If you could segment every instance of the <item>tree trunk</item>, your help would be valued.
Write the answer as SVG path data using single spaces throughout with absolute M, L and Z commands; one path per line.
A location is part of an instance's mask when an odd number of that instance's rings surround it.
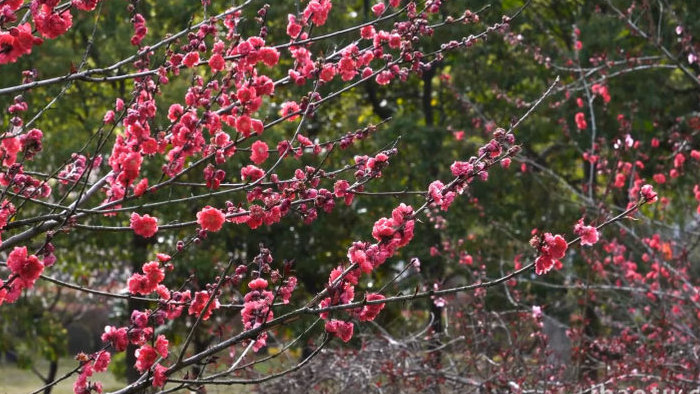
M 46 377 L 45 382 L 46 384 L 50 383 L 54 381 L 56 377 L 58 369 L 58 359 L 54 360 L 51 360 L 50 363 L 49 367 L 49 371 Z M 44 394 L 50 394 L 54 386 L 50 386 L 44 389 Z

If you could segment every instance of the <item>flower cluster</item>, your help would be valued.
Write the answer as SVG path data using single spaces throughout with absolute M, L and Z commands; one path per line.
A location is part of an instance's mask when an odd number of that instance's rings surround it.
M 274 298 L 274 294 L 267 289 L 268 283 L 265 279 L 257 278 L 248 283 L 250 290 L 244 297 L 244 306 L 241 312 L 241 316 L 244 327 L 247 330 L 257 327 L 264 323 L 273 319 L 274 317 L 271 307 Z M 263 333 L 258 336 L 253 345 L 253 350 L 257 352 L 258 350 L 266 345 L 267 333 Z
M 203 230 L 211 232 L 215 232 L 219 231 L 222 227 L 225 221 L 225 217 L 224 213 L 220 210 L 209 206 L 205 206 L 201 211 L 197 213 L 197 222 Z
M 134 232 L 136 234 L 145 238 L 149 238 L 156 234 L 158 230 L 157 219 L 146 214 L 142 216 L 137 213 L 132 213 L 130 220 L 130 226 Z
M 44 263 L 35 255 L 28 254 L 27 247 L 24 246 L 20 247 L 15 247 L 8 257 L 7 262 L 7 266 L 10 270 L 12 274 L 6 283 L 0 283 L 0 305 L 5 302 L 13 303 L 18 299 L 23 289 L 32 288 L 44 269 Z
M 33 22 L 37 32 L 45 38 L 54 39 L 68 31 L 72 25 L 71 7 L 59 7 L 59 0 L 32 0 L 29 5 Z M 32 25 L 28 22 L 24 22 L 5 31 L 0 30 L 0 64 L 13 63 L 20 57 L 31 53 L 33 46 L 40 45 L 44 42 L 40 37 L 34 36 Z M 24 4 L 24 0 L 6 0 L 0 4 L 0 18 L 5 22 L 15 22 L 18 18 L 16 13 Z M 90 11 L 94 10 L 99 0 L 73 0 L 72 4 L 75 8 L 85 11 Z
M 574 234 L 575 234 L 581 237 L 580 242 L 581 246 L 591 246 L 597 243 L 599 239 L 599 234 L 595 226 L 588 226 L 584 225 L 583 219 L 580 219 L 574 227 Z
M 77 358 L 83 363 L 77 380 L 74 383 L 73 389 L 75 394 L 89 394 L 93 392 L 102 393 L 102 386 L 100 382 L 89 382 L 88 379 L 96 372 L 105 372 L 111 360 L 111 354 L 108 352 L 103 350 L 95 353 L 90 356 L 80 353 Z
M 550 233 L 545 233 L 543 239 L 533 238 L 537 244 L 539 255 L 535 262 L 535 271 L 537 275 L 543 275 L 550 271 L 552 268 L 561 269 L 563 265 L 559 259 L 563 258 L 568 247 L 566 240 L 560 234 L 554 235 Z

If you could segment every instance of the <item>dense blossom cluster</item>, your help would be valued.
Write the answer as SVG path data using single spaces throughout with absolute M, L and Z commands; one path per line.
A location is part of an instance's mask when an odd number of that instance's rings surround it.
M 22 290 L 33 287 L 36 281 L 44 270 L 44 263 L 36 255 L 28 254 L 27 247 L 23 246 L 21 247 L 15 247 L 12 252 L 8 255 L 7 262 L 7 266 L 12 273 L 10 277 L 5 283 L 1 284 L 0 301 L 0 305 L 4 302 L 15 302 L 21 294 Z
M 9 28 L 6 32 L 0 29 L 0 64 L 13 63 L 20 57 L 31 53 L 34 46 L 43 44 L 43 40 L 39 37 L 33 35 L 33 29 L 45 38 L 54 39 L 62 35 L 71 28 L 73 21 L 71 10 L 72 6 L 83 11 L 93 11 L 96 7 L 99 0 L 73 0 L 68 7 L 58 5 L 60 0 L 32 0 L 28 2 L 34 27 L 28 22 Z M 18 20 L 17 12 L 25 5 L 25 0 L 8 0 L 0 3 L 0 12 L 3 22 L 13 22 Z
M 551 270 L 552 268 L 561 269 L 563 265 L 559 259 L 564 258 L 568 246 L 567 242 L 560 234 L 554 235 L 550 233 L 545 233 L 541 240 L 536 238 L 536 242 L 540 244 L 537 247 L 539 251 L 539 255 L 535 262 L 535 270 L 536 274 L 541 275 L 545 274 Z
M 266 290 L 268 283 L 265 279 L 258 278 L 251 281 L 248 285 L 251 291 L 246 294 L 244 299 L 245 303 L 241 313 L 243 323 L 246 330 L 258 327 L 262 324 L 271 320 L 274 318 L 274 314 L 270 308 L 275 297 L 271 291 Z M 266 345 L 267 333 L 263 333 L 258 337 L 253 346 L 254 352 Z

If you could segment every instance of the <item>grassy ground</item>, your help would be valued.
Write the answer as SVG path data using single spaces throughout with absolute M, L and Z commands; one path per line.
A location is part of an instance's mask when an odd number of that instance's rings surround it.
M 0 394 L 15 394 L 30 393 L 45 385 L 35 373 L 28 369 L 21 369 L 16 367 L 14 363 L 0 362 Z M 105 392 L 113 391 L 121 388 L 125 386 L 127 382 L 117 380 L 112 373 L 108 372 L 94 374 L 90 381 L 101 381 Z M 207 392 L 211 394 L 227 393 L 248 393 L 253 388 L 249 386 L 213 386 L 207 388 Z M 78 375 L 74 375 L 54 386 L 52 394 L 73 394 L 73 385 Z M 60 359 L 57 377 L 62 376 L 74 368 L 77 362 L 70 358 Z M 48 369 L 48 362 L 39 362 L 37 366 L 37 370 L 44 374 Z M 188 390 L 182 390 L 181 393 L 188 393 Z M 172 385 L 168 385 L 164 388 L 170 388 Z
M 0 364 L 0 394 L 14 394 L 29 393 L 43 386 L 43 382 L 31 370 L 19 369 L 13 364 L 4 362 Z M 111 372 L 94 374 L 94 379 L 102 382 L 105 391 L 111 391 L 123 387 L 125 383 L 117 381 Z M 72 376 L 56 385 L 52 393 L 59 394 L 68 394 L 73 393 L 73 384 L 76 380 L 76 376 Z M 75 360 L 68 358 L 59 360 L 59 370 L 57 376 L 61 376 L 74 368 L 76 364 Z M 48 369 L 48 362 L 43 362 L 39 361 L 37 366 L 37 370 L 45 374 Z
M 15 364 L 2 361 L 0 365 L 0 394 L 12 394 L 31 393 L 44 385 L 40 378 L 29 369 L 18 369 Z M 265 374 L 273 373 L 292 365 L 300 356 L 300 351 L 296 349 L 285 353 L 280 357 L 258 364 L 254 367 L 257 372 Z M 104 373 L 97 373 L 89 380 L 101 382 L 105 392 L 113 391 L 122 388 L 126 385 L 126 381 L 117 380 L 112 373 L 109 371 Z M 232 386 L 207 386 L 207 392 L 211 394 L 229 394 L 250 393 L 255 387 L 247 385 L 236 385 Z M 68 394 L 73 393 L 73 385 L 78 375 L 74 375 L 54 386 L 52 394 Z M 61 377 L 74 368 L 77 362 L 71 358 L 64 358 L 59 361 L 59 369 L 57 377 Z M 43 360 L 37 362 L 36 369 L 44 375 L 48 370 L 48 362 Z M 221 365 L 217 367 L 209 366 L 208 371 L 213 372 L 226 369 L 227 365 Z M 280 349 L 272 347 L 267 350 L 274 354 Z M 181 393 L 188 393 L 188 390 L 182 390 Z M 175 385 L 166 385 L 166 389 Z M 123 362 L 123 360 L 115 361 L 113 358 L 113 362 Z

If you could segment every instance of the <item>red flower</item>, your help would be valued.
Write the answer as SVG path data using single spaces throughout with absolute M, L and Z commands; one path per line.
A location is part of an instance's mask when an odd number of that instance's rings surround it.
M 236 118 L 235 125 L 235 127 L 238 132 L 242 134 L 247 138 L 250 134 L 252 126 L 251 119 L 248 115 L 243 115 Z
M 159 364 L 156 364 L 154 369 L 152 386 L 157 387 L 161 387 L 165 385 L 167 378 L 165 374 L 166 370 L 167 372 L 167 367 L 165 367 Z
M 1 278 L 0 281 L 0 304 L 1 306 L 4 302 L 6 298 L 8 292 L 7 290 L 2 288 L 4 284 L 3 280 Z
M 543 252 L 550 255 L 552 258 L 557 259 L 563 258 L 568 247 L 566 240 L 560 235 L 554 235 L 553 237 L 551 233 L 545 233 L 545 245 L 542 249 Z
M 124 177 L 124 181 L 128 183 L 135 179 L 138 176 L 143 159 L 143 157 L 137 152 L 133 152 L 121 157 L 122 161 L 123 174 L 119 174 Z
M 386 7 L 384 3 L 380 2 L 371 7 L 372 10 L 376 17 L 377 16 L 378 17 L 384 13 Z
M 95 360 L 93 366 L 95 371 L 98 372 L 105 372 L 111 360 L 111 356 L 109 352 L 104 351 L 100 351 L 95 358 Z
M 134 195 L 138 197 L 144 194 L 148 188 L 148 180 L 147 178 L 143 178 L 139 182 L 134 188 Z
M 265 142 L 257 140 L 253 143 L 251 149 L 251 161 L 257 165 L 259 165 L 265 161 L 266 161 L 269 156 L 268 150 L 268 146 Z
M 5 33 L 0 33 L 0 64 L 14 63 L 22 54 L 17 43 L 15 38 L 11 34 Z
M 298 37 L 301 32 L 302 28 L 302 27 L 297 21 L 295 16 L 289 13 L 288 18 L 288 23 L 286 31 L 289 36 L 294 39 Z
M 32 27 L 28 22 L 15 27 L 10 28 L 8 32 L 0 33 L 0 64 L 13 63 L 21 56 L 30 53 L 33 45 L 39 45 L 44 41 L 40 38 L 32 35 Z
M 213 72 L 217 72 L 223 70 L 225 66 L 225 61 L 222 55 L 218 54 L 214 54 L 209 60 L 209 65 L 211 69 Z
M 100 0 L 72 0 L 71 4 L 75 7 L 81 10 L 86 11 L 93 11 L 96 7 L 99 1 Z
M 542 275 L 547 273 L 553 268 L 554 264 L 554 260 L 548 255 L 542 255 L 536 258 L 535 265 L 535 271 L 537 275 Z
M 135 233 L 145 238 L 149 238 L 156 234 L 158 230 L 157 219 L 146 214 L 142 216 L 136 213 L 132 213 L 130 220 L 130 226 Z
M 195 293 L 194 299 L 190 305 L 188 312 L 191 315 L 198 315 L 202 312 L 210 297 L 210 294 L 206 291 L 200 291 Z M 214 301 L 210 305 L 206 312 L 202 313 L 202 320 L 208 320 L 213 310 L 218 309 L 220 306 L 218 299 L 214 299 Z
M 648 184 L 646 184 L 642 186 L 641 190 L 641 194 L 647 203 L 653 203 L 657 201 L 658 199 L 658 194 L 654 191 L 652 186 Z
M 653 177 L 652 177 L 655 182 L 659 184 L 664 184 L 666 181 L 666 177 L 665 175 L 661 173 L 656 173 L 658 174 L 654 174 Z
M 385 304 L 381 303 L 379 304 L 375 304 L 365 305 L 362 309 L 358 318 L 362 321 L 373 321 L 383 308 L 384 308 Z M 366 300 L 370 301 L 382 300 L 386 298 L 381 294 L 371 293 L 366 296 Z
M 284 304 L 288 304 L 291 296 L 297 284 L 297 277 L 292 276 L 287 279 L 283 285 L 279 287 L 278 292 Z
M 149 345 L 144 345 L 134 352 L 137 359 L 135 364 L 135 368 L 142 373 L 150 368 L 158 357 L 158 354 L 154 348 Z
M 104 335 L 103 333 L 101 337 L 103 342 L 110 342 L 111 346 L 118 352 L 126 350 L 128 344 L 127 327 L 122 327 L 118 329 L 113 326 L 106 326 Z
M 9 30 L 10 34 L 16 38 L 17 44 L 19 48 L 23 54 L 29 54 L 33 45 L 39 45 L 44 41 L 40 38 L 32 35 L 32 28 L 29 23 L 25 23 Z
M 60 13 L 54 12 L 52 7 L 45 4 L 39 4 L 39 2 L 32 2 L 31 9 L 37 31 L 44 37 L 53 39 L 65 33 L 72 26 L 72 14 L 67 10 L 63 11 Z
M 25 287 L 30 287 L 41 274 L 44 268 L 44 264 L 34 255 L 28 255 L 26 246 L 15 247 L 8 257 L 7 264 L 11 271 L 18 276 L 24 283 Z
M 155 288 L 146 276 L 136 273 L 127 280 L 127 284 L 129 289 L 129 292 L 133 294 L 138 294 L 145 295 L 149 294 L 155 290 Z
M 352 191 L 348 192 L 350 185 L 346 180 L 338 180 L 334 185 L 334 195 L 338 198 L 344 198 L 346 205 L 350 205 L 355 195 L 351 192 Z
M 304 21 L 308 21 L 310 19 L 315 25 L 319 26 L 324 25 L 326 21 L 329 13 L 332 7 L 331 0 L 311 0 L 305 9 L 303 13 Z
M 294 101 L 290 101 L 282 104 L 280 113 L 282 117 L 286 117 L 299 111 L 300 109 L 299 105 L 295 102 Z M 299 116 L 298 114 L 290 116 L 287 120 L 292 121 L 296 120 Z
M 164 270 L 160 266 L 159 261 L 153 261 L 146 263 L 142 266 L 142 270 L 145 276 L 150 283 L 155 287 L 162 282 L 165 276 Z
M 578 129 L 583 130 L 587 128 L 587 123 L 585 119 L 585 115 L 581 112 L 579 112 L 575 114 L 575 121 Z
M 161 357 L 166 358 L 168 357 L 168 348 L 169 342 L 164 335 L 158 335 L 155 342 L 155 348 L 158 353 Z
M 566 240 L 560 235 L 553 235 L 550 233 L 545 233 L 543 243 L 540 247 L 540 255 L 535 262 L 535 270 L 537 275 L 542 275 L 550 271 L 554 266 L 558 269 L 562 268 L 562 264 L 558 259 L 563 258 L 568 247 Z
M 598 242 L 599 238 L 599 234 L 596 228 L 592 226 L 585 226 L 583 223 L 583 219 L 580 219 L 574 228 L 574 233 L 582 238 L 581 239 L 580 243 L 582 246 L 589 245 L 593 245 Z
M 463 162 L 457 161 L 452 164 L 450 168 L 453 175 L 457 177 L 458 176 L 460 176 L 469 175 L 473 169 L 473 165 L 472 164 L 468 162 Z
M 249 181 L 253 182 L 263 177 L 265 173 L 262 169 L 252 165 L 248 165 L 241 169 L 241 177 L 243 181 L 249 180 Z
M 11 10 L 15 11 L 21 7 L 24 1 L 25 0 L 7 0 L 2 3 L 3 6 L 8 6 Z
M 268 283 L 265 279 L 261 278 L 257 278 L 248 283 L 248 287 L 252 290 L 262 290 L 268 287 Z
M 217 209 L 210 206 L 205 206 L 201 211 L 197 213 L 197 221 L 201 228 L 206 231 L 215 232 L 219 231 L 222 227 L 225 220 L 225 216 L 224 213 Z
M 199 62 L 200 58 L 198 52 L 190 52 L 185 55 L 185 56 L 182 62 L 186 67 L 190 68 L 192 67 Z
M 331 81 L 334 77 L 336 75 L 337 71 L 334 65 L 330 64 L 325 64 L 327 65 L 324 65 L 321 71 L 319 76 L 320 78 L 323 82 L 327 82 Z
M 349 342 L 353 334 L 354 326 L 352 322 L 348 322 L 337 320 L 332 320 L 325 323 L 325 330 L 330 333 L 334 334 L 338 337 L 345 342 Z
M 272 67 L 277 64 L 280 55 L 276 48 L 268 47 L 264 47 L 259 50 L 259 54 L 261 59 L 266 66 Z

